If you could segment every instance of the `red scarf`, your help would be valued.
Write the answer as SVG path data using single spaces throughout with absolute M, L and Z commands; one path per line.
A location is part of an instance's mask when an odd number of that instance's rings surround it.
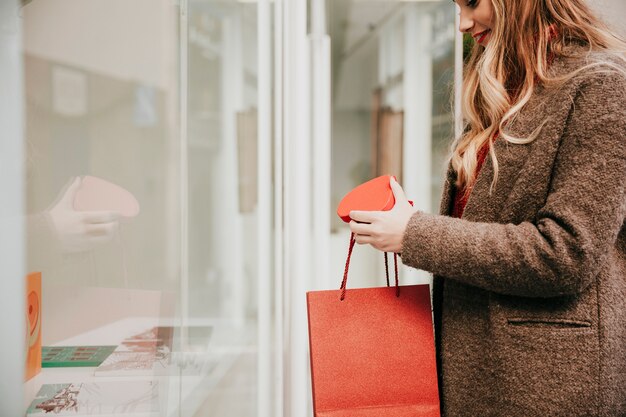
M 461 189 L 456 189 L 454 197 L 454 203 L 452 213 L 452 217 L 461 218 L 468 200 L 469 196 L 476 181 L 475 179 L 474 182 Z M 477 161 L 476 174 L 475 178 L 477 178 L 483 165 L 489 151 L 489 141 L 487 141 L 479 150 L 477 154 Z M 493 141 L 497 140 L 500 132 L 495 132 Z

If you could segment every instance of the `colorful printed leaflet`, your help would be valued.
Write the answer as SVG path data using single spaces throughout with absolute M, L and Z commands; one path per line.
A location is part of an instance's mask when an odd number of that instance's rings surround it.
M 44 346 L 42 354 L 42 368 L 63 367 L 97 367 L 115 350 L 116 346 Z
M 127 382 L 75 383 L 67 384 L 44 384 L 31 404 L 27 411 L 27 417 L 47 415 L 80 417 L 89 416 L 159 417 L 158 381 L 129 381 Z
M 181 365 L 186 375 L 195 375 L 200 373 L 204 364 L 200 362 L 194 362 L 187 364 L 182 364 L 176 361 L 172 361 L 172 343 L 175 338 L 180 338 L 180 328 L 167 326 L 152 327 L 145 331 L 127 338 L 95 369 L 94 376 L 139 376 L 162 375 L 179 375 Z M 186 328 L 188 338 L 187 342 L 191 346 L 207 346 L 212 330 L 211 326 L 193 326 Z
M 132 336 L 124 340 L 107 358 L 103 363 L 99 365 L 95 372 L 96 376 L 152 375 L 165 375 L 169 373 L 170 366 L 173 331 L 173 327 L 154 327 L 144 332 Z

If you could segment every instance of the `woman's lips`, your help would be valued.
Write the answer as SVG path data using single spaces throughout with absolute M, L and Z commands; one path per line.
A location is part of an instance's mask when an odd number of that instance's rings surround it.
M 484 31 L 473 35 L 474 39 L 479 43 L 482 43 L 491 31 L 492 30 L 488 29 Z

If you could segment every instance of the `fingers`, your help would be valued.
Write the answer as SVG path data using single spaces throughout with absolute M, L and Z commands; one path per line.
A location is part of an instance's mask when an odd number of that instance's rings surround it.
M 110 211 L 91 211 L 89 212 L 82 212 L 83 218 L 83 222 L 87 224 L 99 224 L 115 222 L 119 220 L 120 216 L 120 212 Z
M 407 198 L 404 192 L 404 191 L 400 185 L 396 180 L 395 177 L 392 176 L 390 180 L 390 186 L 394 195 L 396 202 L 402 202 L 407 201 Z
M 375 221 L 379 217 L 378 212 L 372 211 L 354 211 L 354 210 L 350 212 L 350 218 L 355 221 L 357 222 L 364 223 L 371 223 Z
M 351 230 L 354 234 L 356 243 L 361 245 L 364 244 L 370 244 L 375 247 L 377 243 L 378 237 L 377 233 L 375 231 L 375 226 L 371 224 L 363 223 L 358 223 L 352 220 L 349 225 Z
M 357 244 L 371 244 L 375 243 L 375 239 L 371 236 L 363 235 L 355 235 L 355 240 Z
M 366 223 L 357 223 L 356 221 L 352 220 L 349 224 L 352 233 L 356 235 L 370 235 L 371 233 L 371 225 Z

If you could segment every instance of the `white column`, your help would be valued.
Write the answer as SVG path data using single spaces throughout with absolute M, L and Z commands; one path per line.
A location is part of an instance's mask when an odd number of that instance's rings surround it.
M 311 125 L 313 156 L 313 198 L 312 202 L 314 271 L 315 279 L 312 285 L 318 289 L 328 289 L 335 286 L 335 280 L 331 280 L 330 273 L 330 251 L 331 177 L 331 62 L 330 37 L 326 34 L 325 13 L 325 0 L 313 0 L 311 4 L 311 13 L 312 32 L 309 37 L 311 50 L 312 102 L 312 121 Z
M 271 346 L 272 337 L 271 306 L 272 302 L 271 285 L 271 266 L 270 259 L 272 252 L 271 222 L 272 190 L 271 153 L 272 148 L 271 133 L 272 102 L 271 97 L 271 44 L 270 40 L 271 24 L 269 0 L 259 0 L 257 7 L 257 41 L 258 85 L 258 146 L 257 183 L 258 189 L 257 224 L 258 230 L 257 237 L 258 309 L 257 406 L 257 416 L 262 417 L 272 417 L 272 386 L 271 365 L 272 361 Z
M 165 117 L 167 146 L 166 144 L 165 188 L 166 234 L 167 238 L 166 247 L 166 277 L 173 283 L 178 283 L 180 289 L 183 290 L 180 282 L 181 266 L 181 211 L 181 169 L 180 165 L 181 159 L 181 134 L 183 130 L 180 125 L 182 121 L 181 112 L 182 95 L 180 77 L 183 67 L 181 60 L 182 48 L 179 32 L 181 21 L 180 11 L 172 6 L 170 2 L 164 0 L 161 5 L 162 9 L 162 19 L 165 32 L 163 37 L 164 41 L 165 58 L 164 63 L 167 69 L 165 84 L 167 93 L 166 98 Z
M 179 42 L 180 76 L 180 140 L 179 157 L 180 217 L 180 270 L 181 336 L 182 347 L 186 348 L 187 338 L 187 325 L 189 313 L 189 265 L 188 246 L 189 210 L 188 185 L 188 75 L 188 0 L 180 0 L 180 38 Z
M 212 224 L 216 231 L 214 235 L 218 240 L 211 243 L 216 253 L 223 282 L 228 286 L 224 295 L 222 317 L 232 319 L 238 323 L 243 323 L 245 318 L 246 295 L 247 291 L 244 280 L 243 262 L 239 261 L 232 262 L 233 253 L 243 252 L 242 237 L 242 221 L 239 212 L 237 137 L 236 124 L 236 113 L 243 108 L 243 57 L 241 16 L 235 11 L 223 20 L 221 53 L 222 73 L 221 107 L 222 115 L 222 132 L 214 174 L 213 200 L 216 209 Z
M 414 200 L 415 208 L 430 213 L 431 203 L 431 158 L 432 148 L 431 144 L 432 130 L 432 58 L 430 49 L 431 37 L 431 16 L 426 13 L 420 14 L 417 4 L 406 7 L 405 22 L 404 93 L 404 112 L 403 173 L 403 186 L 408 197 Z M 404 283 L 412 282 L 427 283 L 431 281 L 430 274 L 425 272 L 403 267 Z
M 388 76 L 390 72 L 388 67 L 389 61 L 389 43 L 389 29 L 387 25 L 386 25 L 381 28 L 377 41 L 378 43 L 378 84 L 381 86 L 385 85 Z
M 310 412 L 310 392 L 307 323 L 305 295 L 311 281 L 312 234 L 311 219 L 311 197 L 310 84 L 308 43 L 306 30 L 307 26 L 307 0 L 291 0 L 284 3 L 285 11 L 285 70 L 284 79 L 285 91 L 284 114 L 285 150 L 285 233 L 286 237 L 285 320 L 289 332 L 287 336 L 288 344 L 286 355 L 288 359 L 287 380 L 285 384 L 287 404 L 285 414 L 291 416 L 307 416 Z
M 23 222 L 24 207 L 23 156 L 23 90 L 21 40 L 21 28 L 17 1 L 1 1 L 0 6 L 0 75 L 0 131 L 2 136 L 0 143 L 0 222 L 0 301 L 2 316 L 0 323 L 0 332 L 2 339 L 0 346 L 0 416 L 24 416 L 23 383 L 23 374 L 25 366 L 25 299 L 24 278 L 25 274 L 24 259 L 25 232 Z
M 283 146 L 283 17 L 283 0 L 274 0 L 274 139 L 274 170 L 273 174 L 274 184 L 274 307 L 274 417 L 283 417 L 285 408 L 284 373 L 285 350 L 284 325 L 285 321 L 284 312 L 284 280 L 285 248 L 284 244 L 283 207 L 284 200 L 283 189 L 283 163 L 284 159 Z

